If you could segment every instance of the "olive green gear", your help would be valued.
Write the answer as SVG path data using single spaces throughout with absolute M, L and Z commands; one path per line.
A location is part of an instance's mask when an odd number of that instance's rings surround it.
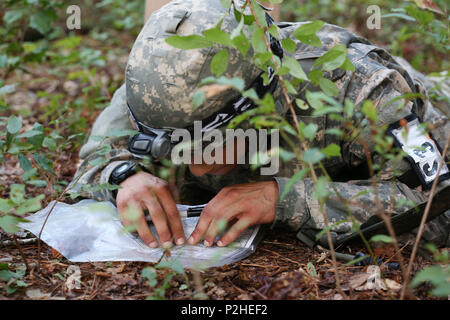
M 225 104 L 238 96 L 240 93 L 228 86 L 212 86 L 205 95 L 206 99 L 200 107 L 194 108 L 192 102 L 193 94 L 199 89 L 198 85 L 201 80 L 212 75 L 210 71 L 210 63 L 215 54 L 224 48 L 219 45 L 202 49 L 184 50 L 175 48 L 166 43 L 167 38 L 174 35 L 186 36 L 191 35 L 201 35 L 203 31 L 214 27 L 222 19 L 221 29 L 228 33 L 232 32 L 238 25 L 232 9 L 225 9 L 220 0 L 184 0 L 170 2 L 151 16 L 140 33 L 132 49 L 126 69 L 126 88 L 127 102 L 136 120 L 150 127 L 157 128 L 183 128 L 207 117 L 221 109 Z M 228 67 L 223 76 L 230 78 L 238 77 L 244 80 L 247 86 L 261 73 L 260 69 L 250 61 L 251 51 L 245 58 L 236 48 L 228 48 L 229 58 Z

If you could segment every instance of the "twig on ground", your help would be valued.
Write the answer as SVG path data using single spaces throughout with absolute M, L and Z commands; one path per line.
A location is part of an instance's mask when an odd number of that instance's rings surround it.
M 253 292 L 256 293 L 263 298 L 263 299 L 268 300 L 268 297 L 261 293 L 256 289 L 255 288 Z
M 283 255 L 280 254 L 274 251 L 268 249 L 262 248 L 258 248 L 260 249 L 271 253 L 276 255 L 282 259 L 290 262 L 293 263 L 297 264 L 301 266 L 303 266 L 305 265 L 299 262 L 283 256 Z
M 17 239 L 17 237 L 16 235 L 12 236 L 14 237 L 14 241 L 19 251 L 23 261 L 24 261 L 26 268 L 28 271 L 31 270 L 27 260 L 26 257 L 25 257 L 21 246 Z
M 242 263 L 239 265 L 246 266 L 254 267 L 265 268 L 274 268 L 278 266 L 262 265 L 256 264 L 246 263 Z
M 29 239 L 16 239 L 17 243 L 24 245 L 33 244 L 37 242 L 37 238 L 31 238 Z M 7 246 L 16 245 L 16 242 L 13 240 L 5 240 L 1 242 L 0 241 L 0 245 L 3 246 Z

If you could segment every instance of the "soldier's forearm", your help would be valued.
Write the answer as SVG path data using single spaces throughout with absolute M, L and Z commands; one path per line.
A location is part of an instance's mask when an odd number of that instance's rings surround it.
M 412 207 L 414 203 L 426 202 L 426 196 L 420 192 L 412 190 L 402 183 L 389 181 L 380 182 L 374 187 L 371 181 L 362 180 L 350 183 L 340 182 L 327 182 L 327 188 L 332 194 L 325 203 L 325 212 L 330 224 L 341 222 L 332 229 L 338 233 L 346 233 L 351 231 L 353 221 L 363 223 L 373 216 L 378 209 L 389 213 L 402 212 Z M 277 177 L 276 180 L 278 184 L 280 197 L 278 200 L 276 217 L 273 227 L 282 226 L 294 231 L 304 228 L 320 230 L 326 228 L 320 208 L 320 203 L 314 199 L 314 182 L 310 179 L 305 179 L 294 184 L 283 199 L 280 198 L 290 178 L 283 178 Z

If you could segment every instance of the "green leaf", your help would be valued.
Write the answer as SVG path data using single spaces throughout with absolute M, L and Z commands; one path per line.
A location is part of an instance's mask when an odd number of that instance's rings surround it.
M 321 149 L 321 152 L 325 155 L 327 159 L 333 157 L 342 155 L 341 154 L 341 147 L 335 144 L 331 144 L 326 147 Z
M 0 280 L 5 281 L 3 282 L 8 282 L 10 279 L 14 277 L 15 274 L 16 273 L 8 270 L 0 270 Z
M 306 268 L 307 271 L 311 276 L 316 277 L 318 276 L 317 272 L 314 266 L 311 262 L 308 262 Z
M 10 197 L 11 201 L 17 205 L 22 203 L 25 199 L 25 186 L 22 184 L 12 184 L 10 187 Z
M 303 161 L 314 164 L 324 159 L 325 157 L 325 155 L 317 148 L 313 148 L 306 150 L 303 154 L 303 158 L 302 156 Z
M 227 49 L 223 49 L 214 56 L 211 62 L 210 67 L 211 73 L 212 73 L 217 77 L 221 76 L 227 69 L 228 65 L 229 54 Z
M 56 174 L 53 170 L 52 167 L 53 165 L 51 161 L 45 157 L 38 153 L 34 153 L 36 154 L 33 154 L 33 157 L 40 167 L 49 172 L 53 175 L 56 176 Z
M 263 53 L 258 53 L 254 55 L 255 62 L 259 65 L 257 66 L 259 66 L 263 67 L 273 56 L 274 55 L 270 52 L 265 52 Z
M 56 142 L 54 139 L 47 137 L 45 137 L 43 143 L 43 147 L 45 147 L 49 149 L 49 151 L 53 151 L 56 150 L 57 147 Z
M 48 11 L 40 10 L 30 16 L 29 26 L 35 29 L 40 32 L 40 33 L 45 35 L 46 34 L 52 29 L 51 26 L 52 22 L 55 20 L 56 16 L 54 12 L 55 11 Z
M 30 180 L 26 182 L 27 184 L 32 185 L 36 187 L 42 188 L 43 187 L 47 187 L 48 184 L 47 181 L 43 180 Z
M 157 268 L 167 268 L 174 271 L 179 274 L 184 274 L 185 272 L 183 265 L 177 260 L 174 260 L 170 261 L 163 261 L 159 263 L 154 267 Z
M 44 195 L 40 195 L 31 199 L 28 199 L 23 203 L 16 209 L 15 214 L 20 215 L 28 213 L 35 212 L 38 210 L 40 210 L 42 206 L 41 203 L 45 196 Z
M 289 74 L 289 68 L 285 67 L 281 66 L 283 67 L 278 68 L 275 73 L 275 75 L 279 75 L 283 76 L 284 75 Z
M 324 105 L 322 101 L 322 98 L 323 94 L 315 92 L 311 92 L 308 90 L 307 89 L 306 95 L 306 99 L 310 106 L 315 109 L 319 109 L 323 107 L 324 107 Z
M 37 136 L 43 135 L 43 132 L 36 130 L 31 130 L 27 131 L 18 135 L 17 134 L 17 138 L 29 138 Z
M 286 56 L 284 61 L 283 62 L 283 66 L 288 68 L 291 75 L 299 79 L 305 80 L 309 80 L 307 76 L 303 70 L 299 62 L 295 59 L 291 57 L 287 56 Z
M 12 84 L 6 85 L 0 87 L 0 96 L 14 92 L 16 87 L 17 83 Z
M 434 14 L 420 9 L 414 5 L 411 5 L 405 8 L 405 9 L 408 15 L 414 18 L 418 21 L 424 26 L 425 26 L 431 23 L 435 18 Z
M 14 203 L 9 199 L 4 199 L 0 198 L 0 212 L 4 213 L 8 213 L 11 209 L 15 207 Z
M 304 24 L 302 25 L 294 31 L 293 36 L 295 37 L 302 42 L 308 45 L 315 46 L 321 46 L 322 44 L 320 38 L 315 34 L 323 27 L 324 23 L 323 21 L 317 20 L 319 21 L 314 21 L 310 23 Z
M 346 61 L 347 57 L 347 49 L 345 45 L 337 45 L 331 49 L 315 61 L 313 68 L 318 66 L 323 65 L 323 69 L 327 71 L 331 71 L 336 69 L 343 65 Z
M 194 108 L 198 108 L 199 107 L 204 103 L 205 99 L 205 92 L 201 90 L 196 90 L 198 91 L 195 91 L 192 97 L 192 103 Z
M 410 21 L 416 22 L 416 19 L 415 19 L 411 17 L 406 14 L 402 13 L 389 13 L 391 14 L 386 14 L 381 16 L 381 18 L 387 18 L 394 17 L 404 19 Z
M 110 153 L 112 149 L 111 145 L 109 144 L 105 144 L 107 145 L 104 145 L 97 149 L 95 153 L 98 155 L 106 155 Z
M 295 30 L 292 34 L 292 36 L 296 37 L 309 35 L 317 33 L 323 26 L 325 22 L 318 20 L 309 23 L 303 24 Z
M 295 99 L 295 104 L 299 109 L 304 110 L 308 110 L 309 108 L 309 106 L 304 100 L 300 99 Z
M 424 269 L 417 273 L 410 285 L 413 287 L 419 286 L 418 285 L 423 282 L 429 282 L 437 288 L 432 291 L 433 295 L 447 297 L 450 293 L 449 272 L 448 265 L 444 266 L 444 268 L 438 265 L 433 265 L 435 266 L 428 267 Z
M 319 81 L 319 85 L 322 91 L 329 96 L 336 96 L 339 94 L 339 90 L 335 84 L 330 80 L 326 78 L 321 78 Z
M 231 0 L 221 0 L 221 3 L 224 8 L 228 9 L 230 8 L 232 3 Z
M 290 190 L 295 183 L 303 179 L 305 175 L 309 172 L 309 168 L 305 168 L 295 173 L 289 180 L 285 185 L 285 186 L 281 195 L 280 199 L 283 200 Z
M 280 37 L 280 36 L 278 32 L 278 27 L 277 29 L 276 25 L 272 24 L 268 29 L 267 31 L 273 36 L 272 37 L 278 40 Z
M 431 295 L 439 297 L 448 297 L 450 294 L 450 284 L 448 281 L 445 283 L 441 283 L 438 285 L 436 285 L 436 288 L 431 291 Z
M 234 29 L 230 35 L 230 38 L 233 39 L 238 36 L 242 33 L 242 31 L 244 24 L 244 19 L 245 18 L 241 17 L 240 22 L 236 28 Z
M 301 132 L 303 133 L 304 137 L 311 141 L 313 140 L 315 136 L 318 129 L 318 125 L 314 123 L 311 123 L 309 124 L 303 128 L 302 128 Z
M 28 142 L 30 142 L 36 149 L 41 147 L 44 139 L 45 137 L 44 132 L 44 128 L 41 124 L 37 123 L 35 123 L 32 128 L 31 131 L 33 131 L 33 134 L 27 137 Z M 41 132 L 41 134 L 36 134 L 36 132 Z
M 373 242 L 379 242 L 392 243 L 393 239 L 389 236 L 381 234 L 377 235 L 376 235 L 372 237 L 371 237 L 370 241 Z
M 361 110 L 367 118 L 376 123 L 378 118 L 377 115 L 377 111 L 375 107 L 371 101 L 370 100 L 366 100 L 361 108 Z
M 242 34 L 233 38 L 232 42 L 237 48 L 244 57 L 247 55 L 248 51 L 250 48 L 250 43 L 246 36 Z
M 296 43 L 292 39 L 286 38 L 281 41 L 281 43 L 283 48 L 288 51 L 292 53 L 294 53 L 296 50 Z
M 330 195 L 331 195 L 331 193 L 328 188 L 328 182 L 325 177 L 319 177 L 316 183 L 315 184 L 313 194 L 313 198 L 317 200 L 321 200 L 324 199 Z
M 24 171 L 25 172 L 26 172 L 32 169 L 32 166 L 28 158 L 23 154 L 19 154 L 18 157 L 19 162 L 21 166 Z
M 185 50 L 198 49 L 200 48 L 211 47 L 214 43 L 208 40 L 204 37 L 198 35 L 180 36 L 176 35 L 174 36 L 169 37 L 164 41 L 170 45 L 176 48 Z
M 18 229 L 17 224 L 20 220 L 13 216 L 7 215 L 5 216 L 0 216 L 0 228 L 1 228 L 6 232 L 14 234 L 15 233 L 19 231 L 19 227 Z
M 355 106 L 354 104 L 350 99 L 346 98 L 345 101 L 344 111 L 346 116 L 349 118 L 353 117 Z
M 355 67 L 348 57 L 346 57 L 346 59 L 343 64 L 342 64 L 340 68 L 344 70 L 350 71 L 354 72 L 356 69 Z
M 237 9 L 235 5 L 234 7 L 234 14 L 237 21 L 241 21 L 242 17 L 244 18 L 244 24 L 247 25 L 252 25 L 255 20 L 253 15 L 246 15 L 241 12 L 238 10 Z
M 237 77 L 231 78 L 229 78 L 222 76 L 218 78 L 210 77 L 208 77 L 202 80 L 199 84 L 201 86 L 207 84 L 215 83 L 220 84 L 229 85 L 233 87 L 239 91 L 243 91 L 245 87 L 245 83 L 243 79 Z
M 267 27 L 266 14 L 265 10 L 262 8 L 256 0 L 251 0 L 251 3 L 257 19 L 261 26 L 262 27 Z
M 216 27 L 217 28 L 212 28 L 204 31 L 203 34 L 205 36 L 206 40 L 212 42 L 222 44 L 228 46 L 232 46 L 232 42 L 230 38 L 230 35 L 224 31 Z
M 309 74 L 309 80 L 315 84 L 316 86 L 319 85 L 319 82 L 322 77 L 323 77 L 323 73 L 322 70 L 311 70 Z
M 31 178 L 32 177 L 36 176 L 37 172 L 37 169 L 35 168 L 33 168 L 29 170 L 24 172 L 24 174 L 22 176 L 22 181 L 25 181 Z
M 256 53 L 266 52 L 267 51 L 267 47 L 265 41 L 264 42 L 265 33 L 264 35 L 264 30 L 262 29 L 257 28 L 253 33 L 251 40 L 252 45 L 255 52 Z
M 285 86 L 288 92 L 289 93 L 294 95 L 297 94 L 297 91 L 291 82 L 287 80 L 283 79 L 283 82 L 284 88 Z
M 11 134 L 15 134 L 21 129 L 22 125 L 22 119 L 13 115 L 9 117 L 7 124 L 7 131 Z
M 303 36 L 298 36 L 297 39 L 306 44 L 312 46 L 314 46 L 318 47 L 322 46 L 322 43 L 320 39 L 317 35 L 313 34 L 309 35 Z
M 228 224 L 226 219 L 221 219 L 218 221 L 217 222 L 216 226 L 219 233 L 221 233 L 225 231 L 227 226 L 227 224 Z
M 23 15 L 25 11 L 25 7 L 21 9 L 11 10 L 7 11 L 4 15 L 3 20 L 5 23 L 6 24 L 11 24 L 16 21 L 22 18 Z
M 147 267 L 143 269 L 141 273 L 142 277 L 146 278 L 150 287 L 155 287 L 157 283 L 157 279 L 156 281 L 157 274 L 153 267 Z

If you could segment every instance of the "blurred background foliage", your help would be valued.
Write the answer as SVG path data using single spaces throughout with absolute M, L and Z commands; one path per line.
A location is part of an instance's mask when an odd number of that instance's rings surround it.
M 116 89 L 123 83 L 125 67 L 129 51 L 144 22 L 145 1 L 106 0 L 98 1 L 92 0 L 68 1 L 54 0 L 6 0 L 0 2 L 0 199 L 0 221 L 14 207 L 21 206 L 12 190 L 23 190 L 23 195 L 45 195 L 43 206 L 60 193 L 72 178 L 78 161 L 78 151 L 86 139 L 93 121 L 110 100 Z M 67 12 L 69 5 L 78 5 L 80 9 L 81 30 L 68 30 L 67 21 L 73 12 Z M 10 220 L 0 225 L 5 226 Z
M 281 21 L 293 21 L 320 20 L 346 28 L 365 37 L 372 42 L 385 48 L 394 55 L 404 57 L 418 70 L 426 74 L 436 71 L 448 70 L 450 67 L 448 59 L 449 46 L 448 41 L 449 24 L 448 15 L 448 0 L 418 0 L 414 1 L 366 0 L 285 0 L 281 7 Z M 380 29 L 370 30 L 367 26 L 367 19 L 372 14 L 367 12 L 367 8 L 372 5 L 380 6 L 382 16 Z

